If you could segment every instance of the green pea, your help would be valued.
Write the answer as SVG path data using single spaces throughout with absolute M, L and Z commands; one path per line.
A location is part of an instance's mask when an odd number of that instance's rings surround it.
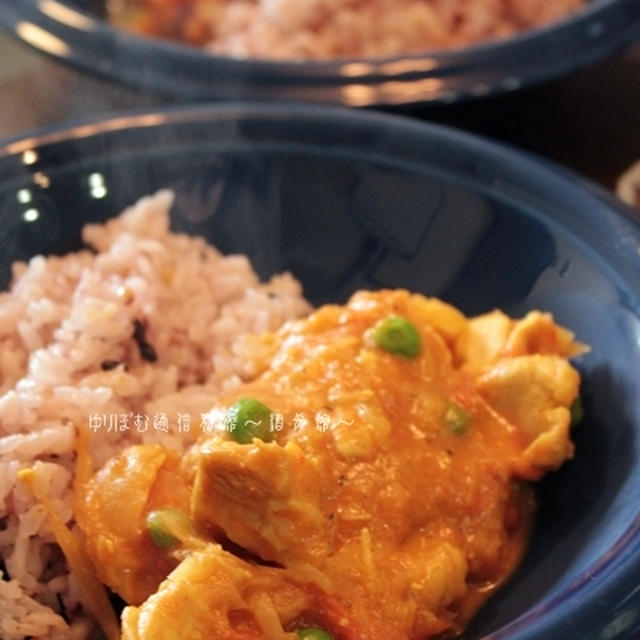
M 228 410 L 227 413 L 228 425 L 232 436 L 239 444 L 250 444 L 254 437 L 269 443 L 273 437 L 270 427 L 271 416 L 272 412 L 266 405 L 254 398 L 248 397 L 238 399 Z
M 571 427 L 575 426 L 583 420 L 584 416 L 584 409 L 582 401 L 580 396 L 577 396 L 573 402 L 570 407 L 570 413 L 571 419 L 570 423 Z
M 420 353 L 421 347 L 421 340 L 420 335 L 414 325 L 407 319 L 401 316 L 391 316 L 381 320 L 375 325 L 372 335 L 374 341 L 377 346 L 393 354 L 406 358 L 414 358 Z
M 149 512 L 146 518 L 146 526 L 153 541 L 156 545 L 164 549 L 168 549 L 175 546 L 180 543 L 181 537 L 192 531 L 192 524 L 190 518 L 181 511 L 174 509 L 163 509 Z
M 465 409 L 455 402 L 451 401 L 449 404 L 445 414 L 445 420 L 448 428 L 454 435 L 463 435 L 467 430 L 470 419 L 468 414 Z
M 317 628 L 305 628 L 297 631 L 297 636 L 299 640 L 333 640 L 333 636 L 322 630 Z

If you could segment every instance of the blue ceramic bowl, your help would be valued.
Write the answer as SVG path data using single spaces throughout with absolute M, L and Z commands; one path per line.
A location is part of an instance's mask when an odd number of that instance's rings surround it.
M 446 128 L 416 123 L 404 118 L 328 107 L 230 105 L 128 115 L 64 130 L 53 130 L 5 144 L 0 149 L 0 280 L 6 284 L 10 262 L 40 253 L 65 252 L 79 247 L 81 225 L 110 217 L 140 196 L 168 186 L 178 192 L 172 220 L 174 228 L 203 235 L 226 252 L 245 252 L 263 277 L 289 268 L 303 283 L 306 293 L 315 303 L 344 300 L 355 288 L 400 286 L 442 297 L 472 315 L 498 307 L 516 315 L 534 307 L 549 310 L 592 348 L 576 362 L 582 374 L 586 418 L 575 433 L 578 454 L 557 473 L 550 475 L 540 486 L 542 507 L 530 550 L 512 581 L 487 605 L 465 636 L 466 640 L 633 640 L 640 634 L 640 229 L 630 212 L 602 190 L 569 173 L 527 155 Z M 99 173 L 101 189 L 90 188 Z
M 539 30 L 529 31 L 507 39 L 462 49 L 380 59 L 348 59 L 326 62 L 270 62 L 215 56 L 187 46 L 134 35 L 108 25 L 100 16 L 104 14 L 104 0 L 0 0 L 0 24 L 40 50 L 90 71 L 142 88 L 156 90 L 183 100 L 232 99 L 272 99 L 323 102 L 353 106 L 446 103 L 508 91 L 562 75 L 601 59 L 640 35 L 640 5 L 637 0 L 590 0 L 584 10 Z

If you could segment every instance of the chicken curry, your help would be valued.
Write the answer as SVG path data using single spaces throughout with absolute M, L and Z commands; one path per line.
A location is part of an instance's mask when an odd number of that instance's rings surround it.
M 458 635 L 480 605 L 510 574 L 523 554 L 534 509 L 530 484 L 572 456 L 571 409 L 578 399 L 580 376 L 567 360 L 583 348 L 547 314 L 535 311 L 516 321 L 497 311 L 470 319 L 441 301 L 400 290 L 356 293 L 345 306 L 325 305 L 305 319 L 287 323 L 278 333 L 249 338 L 251 376 L 240 388 L 214 400 L 208 417 L 215 426 L 181 455 L 158 444 L 133 445 L 96 472 L 78 491 L 76 516 L 99 579 L 127 603 L 121 619 L 122 640 L 271 640 L 303 638 L 314 640 L 424 640 Z

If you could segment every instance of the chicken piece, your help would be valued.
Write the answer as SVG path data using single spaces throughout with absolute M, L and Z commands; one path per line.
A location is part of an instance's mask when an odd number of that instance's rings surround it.
M 554 354 L 566 358 L 578 355 L 586 350 L 586 346 L 574 340 L 574 333 L 554 323 L 552 315 L 535 310 L 528 313 L 520 320 L 511 320 L 512 326 L 504 346 L 503 352 L 505 356 L 514 356 L 538 354 Z
M 459 334 L 454 348 L 457 361 L 465 371 L 474 376 L 480 375 L 501 358 L 535 354 L 555 354 L 566 358 L 578 355 L 586 350 L 586 346 L 574 341 L 574 336 L 572 332 L 555 324 L 550 314 L 533 310 L 520 320 L 511 319 L 498 309 L 488 313 L 471 319 Z
M 141 603 L 156 590 L 158 585 L 179 562 L 153 543 L 146 528 L 145 519 L 147 512 L 157 507 L 173 507 L 189 512 L 190 485 L 180 467 L 180 457 L 158 445 L 137 445 L 126 450 L 93 476 L 84 489 L 84 497 L 76 509 L 76 517 L 86 537 L 88 551 L 97 567 L 100 580 L 114 590 L 128 603 Z
M 301 548 L 300 539 L 305 540 L 305 545 L 317 544 L 316 553 L 322 553 L 323 540 L 315 535 L 318 530 L 324 530 L 325 518 L 319 507 L 319 495 L 322 484 L 316 457 L 308 456 L 294 441 L 281 446 L 275 443 L 266 443 L 256 439 L 248 445 L 214 439 L 202 445 L 192 498 L 192 513 L 196 522 L 207 526 L 213 523 L 225 532 L 230 539 L 244 548 L 257 552 L 266 560 L 295 562 L 296 550 Z
M 448 345 L 452 345 L 466 329 L 469 322 L 467 318 L 456 308 L 436 298 L 429 298 L 421 296 L 415 296 L 412 301 L 413 306 L 420 316 L 424 323 L 429 325 L 442 336 Z
M 208 637 L 223 640 L 295 640 L 297 633 L 284 630 L 308 625 L 321 618 L 326 629 L 338 640 L 377 640 L 381 637 L 386 637 L 383 630 L 357 625 L 332 597 L 310 586 L 297 583 L 282 569 L 255 565 L 240 559 L 215 544 L 208 544 L 189 554 L 159 587 L 158 591 L 139 607 L 127 606 L 122 615 L 122 640 L 200 640 Z
M 251 608 L 246 588 L 252 584 L 256 571 L 231 554 L 225 553 L 220 546 L 211 544 L 200 550 L 193 552 L 163 581 L 158 590 L 140 608 L 128 607 L 123 612 L 122 640 L 138 640 L 151 637 L 155 640 L 173 640 L 197 638 L 214 638 L 222 640 L 247 640 L 260 638 L 262 631 Z M 278 635 L 274 636 L 274 640 L 284 635 L 281 626 Z M 275 580 L 273 586 L 280 586 Z
M 515 472 L 524 479 L 537 480 L 548 471 L 558 468 L 562 463 L 574 454 L 569 432 L 571 421 L 570 407 L 578 395 L 580 379 L 576 370 L 559 356 L 537 354 L 503 359 L 477 380 L 476 387 L 485 400 L 502 416 L 517 427 L 524 438 L 525 448 L 513 463 Z
M 513 324 L 512 320 L 500 311 L 496 310 L 479 316 L 467 322 L 465 329 L 459 335 L 455 347 L 456 358 L 464 370 L 473 375 L 497 359 L 500 355 L 506 343 Z
M 410 588 L 419 603 L 419 614 L 414 621 L 413 630 L 417 637 L 429 637 L 448 628 L 438 618 L 436 613 L 440 613 L 457 600 L 462 599 L 468 591 L 467 580 L 468 570 L 467 561 L 461 549 L 448 542 L 427 540 L 424 536 L 417 535 L 412 537 L 403 547 L 401 552 L 394 554 L 393 565 L 403 567 L 409 580 Z
M 578 396 L 580 379 L 578 374 L 566 360 L 585 351 L 587 347 L 575 341 L 573 333 L 555 324 L 550 314 L 532 310 L 522 320 L 514 320 L 497 310 L 470 320 L 465 330 L 461 331 L 455 346 L 457 359 L 464 371 L 476 378 L 475 386 L 486 401 L 505 419 L 517 427 L 524 438 L 525 449 L 512 464 L 519 477 L 535 481 L 548 471 L 558 468 L 563 461 L 572 456 L 573 448 L 570 437 L 570 407 Z

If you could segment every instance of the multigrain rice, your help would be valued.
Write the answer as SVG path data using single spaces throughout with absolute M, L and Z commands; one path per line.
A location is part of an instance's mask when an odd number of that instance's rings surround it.
M 81 607 L 79 588 L 53 538 L 43 509 L 16 478 L 19 469 L 33 467 L 59 517 L 73 529 L 72 490 L 77 432 L 82 428 L 91 435 L 90 450 L 96 467 L 132 442 L 159 441 L 180 449 L 199 434 L 198 421 L 219 391 L 235 387 L 246 374 L 242 335 L 270 330 L 309 311 L 297 282 L 286 273 L 261 284 L 245 256 L 223 256 L 202 239 L 169 232 L 169 214 L 173 194 L 165 191 L 144 199 L 104 225 L 87 225 L 82 236 L 91 249 L 60 257 L 34 257 L 27 263 L 14 264 L 11 290 L 0 295 L 0 560 L 0 636 L 3 640 L 88 638 L 93 626 Z M 141 347 L 141 340 L 154 350 L 155 359 Z M 176 430 L 180 414 L 182 430 Z
M 152 35 L 181 40 L 205 47 L 215 53 L 238 57 L 306 60 L 355 57 L 382 57 L 467 46 L 488 40 L 507 37 L 525 29 L 535 28 L 559 19 L 584 6 L 583 0 L 165 0 L 111 0 L 108 4 L 112 20 L 118 25 Z

